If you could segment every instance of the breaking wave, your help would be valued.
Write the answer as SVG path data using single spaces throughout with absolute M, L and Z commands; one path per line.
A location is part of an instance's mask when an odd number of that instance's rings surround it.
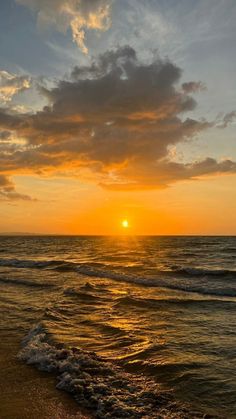
M 56 373 L 58 381 L 57 388 L 71 393 L 79 404 L 92 410 L 96 417 L 101 419 L 116 418 L 130 418 L 134 419 L 145 418 L 189 418 L 203 418 L 204 416 L 200 413 L 191 411 L 187 405 L 180 405 L 174 398 L 171 392 L 161 390 L 157 383 L 146 377 L 131 374 L 126 372 L 116 365 L 98 356 L 93 352 L 89 352 L 72 347 L 68 349 L 60 345 L 53 344 L 48 340 L 45 328 L 39 324 L 29 332 L 23 341 L 23 345 L 22 349 L 18 355 L 19 359 L 31 365 L 35 365 L 38 369 L 49 372 Z
M 154 274 L 150 275 L 143 272 L 141 277 L 133 275 L 127 270 L 123 271 L 113 270 L 110 265 L 107 267 L 101 263 L 94 264 L 102 267 L 105 269 L 97 269 L 92 265 L 85 263 L 78 263 L 70 261 L 60 260 L 35 260 L 7 259 L 0 259 L 0 266 L 6 267 L 53 270 L 63 272 L 72 271 L 90 277 L 94 277 L 107 278 L 118 281 L 122 281 L 143 286 L 168 288 L 170 289 L 184 292 L 197 293 L 205 295 L 228 297 L 236 297 L 236 289 L 235 284 L 236 274 L 236 270 L 216 269 L 209 269 L 201 268 L 172 266 L 171 270 L 156 270 Z M 41 286 L 47 286 L 45 283 Z M 30 283 L 28 281 L 26 285 Z M 32 285 L 36 284 L 32 282 Z

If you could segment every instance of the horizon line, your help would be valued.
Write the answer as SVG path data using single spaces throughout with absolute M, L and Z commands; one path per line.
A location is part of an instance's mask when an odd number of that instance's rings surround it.
M 194 234 L 190 233 L 186 234 L 84 234 L 76 233 L 78 234 L 68 233 L 45 233 L 25 232 L 0 232 L 0 236 L 39 236 L 37 237 L 44 236 L 58 237 L 56 236 L 64 237 L 62 236 L 69 237 L 236 237 L 236 234 L 222 234 L 218 233 L 212 234 Z

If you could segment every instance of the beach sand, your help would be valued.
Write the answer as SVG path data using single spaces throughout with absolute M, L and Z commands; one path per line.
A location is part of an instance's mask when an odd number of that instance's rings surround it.
M 34 418 L 55 419 L 88 419 L 92 417 L 89 413 L 81 409 L 69 394 L 58 390 L 55 387 L 56 378 L 52 375 L 44 372 L 39 371 L 32 367 L 26 365 L 16 359 L 17 352 L 18 352 L 20 343 L 18 337 L 14 338 L 9 334 L 6 336 L 1 335 L 0 346 L 0 368 L 1 372 L 0 389 L 1 398 L 0 411 L 0 417 L 6 419 L 30 419 Z

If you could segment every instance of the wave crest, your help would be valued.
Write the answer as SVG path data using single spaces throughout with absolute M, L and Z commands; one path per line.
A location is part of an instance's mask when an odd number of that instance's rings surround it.
M 144 271 L 140 271 L 139 277 L 125 272 L 116 271 L 109 269 L 95 269 L 92 265 L 62 260 L 36 260 L 4 259 L 0 259 L 0 266 L 19 268 L 42 269 L 53 270 L 61 272 L 71 271 L 83 275 L 90 277 L 106 278 L 119 281 L 136 284 L 142 286 L 167 288 L 183 292 L 194 293 L 205 295 L 227 297 L 236 297 L 236 290 L 235 286 L 236 270 L 216 269 L 212 269 L 189 267 L 173 266 L 171 270 L 158 270 L 151 276 Z M 227 280 L 227 287 L 224 281 Z
M 146 417 L 150 418 L 203 418 L 202 414 L 190 411 L 187 406 L 180 406 L 174 399 L 170 392 L 163 392 L 154 381 L 122 371 L 122 369 L 98 356 L 94 353 L 85 351 L 75 348 L 67 349 L 62 346 L 57 346 L 53 345 L 48 341 L 46 332 L 42 325 L 37 325 L 26 337 L 23 341 L 23 347 L 21 351 L 18 355 L 19 359 L 37 367 L 41 370 L 57 373 L 58 377 L 57 389 L 61 389 L 73 394 L 78 403 L 90 408 L 95 412 L 97 418 L 130 418 L 137 419 Z

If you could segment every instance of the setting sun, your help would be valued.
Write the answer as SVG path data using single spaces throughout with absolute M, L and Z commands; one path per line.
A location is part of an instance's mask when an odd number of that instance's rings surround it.
M 122 222 L 122 227 L 124 228 L 128 228 L 129 227 L 129 223 L 127 219 L 124 219 Z

